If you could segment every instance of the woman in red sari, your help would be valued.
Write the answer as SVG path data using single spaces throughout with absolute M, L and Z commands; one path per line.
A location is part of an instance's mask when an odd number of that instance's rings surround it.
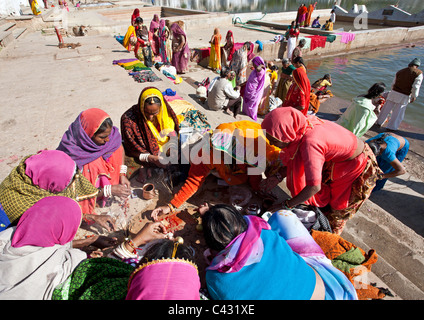
M 295 57 L 293 64 L 296 68 L 292 73 L 293 81 L 286 96 L 285 100 L 282 107 L 291 107 L 295 108 L 299 110 L 306 116 L 307 112 L 309 108 L 311 85 L 307 75 L 305 66 L 301 57 Z
M 285 201 L 286 207 L 291 208 L 302 203 L 322 208 L 329 221 L 334 233 L 340 234 L 348 220 L 355 214 L 370 195 L 376 183 L 378 175 L 381 171 L 369 146 L 348 130 L 333 122 L 320 119 L 315 116 L 305 116 L 295 108 L 277 108 L 268 114 L 262 123 L 262 129 L 266 129 L 266 134 L 271 144 L 281 149 L 280 158 L 287 169 L 286 184 L 293 198 Z

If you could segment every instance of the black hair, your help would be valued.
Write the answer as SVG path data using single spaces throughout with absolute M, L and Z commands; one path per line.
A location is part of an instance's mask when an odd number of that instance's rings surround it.
M 205 241 L 209 248 L 219 251 L 223 250 L 232 240 L 247 229 L 247 222 L 241 213 L 232 206 L 224 204 L 213 205 L 203 216 L 202 219 L 203 232 Z
M 381 145 L 386 143 L 384 140 L 384 139 L 387 135 L 387 133 L 384 133 L 380 138 L 371 140 L 372 141 L 367 142 L 367 143 L 373 152 L 375 156 L 378 156 L 380 154 L 381 150 Z
M 157 104 L 161 105 L 161 101 L 160 98 L 155 96 L 156 97 L 150 97 L 145 100 L 144 104 L 150 105 Z
M 386 85 L 382 82 L 381 82 L 373 84 L 370 88 L 369 87 L 367 94 L 363 96 L 368 99 L 372 99 L 377 97 L 382 93 L 386 90 L 385 89 Z
M 222 78 L 226 78 L 230 71 L 230 69 L 228 67 L 222 66 L 220 73 L 220 77 Z
M 247 41 L 243 44 L 248 48 L 246 49 L 250 50 L 251 46 L 251 42 Z
M 297 56 L 293 61 L 293 63 L 300 63 L 304 65 L 305 65 L 304 62 L 303 58 L 299 56 Z
M 156 241 L 150 245 L 147 249 L 141 262 L 151 261 L 157 259 L 168 258 L 172 258 L 172 255 L 174 248 L 175 241 L 168 239 L 162 239 Z M 188 260 L 193 260 L 193 253 L 191 249 L 187 245 L 183 244 L 178 244 L 176 252 L 174 258 L 178 258 Z
M 273 64 L 270 68 L 270 70 L 274 71 L 277 70 L 278 70 L 278 66 L 274 65 Z
M 331 75 L 330 77 L 330 74 L 325 74 L 323 77 L 323 79 L 330 79 Z
M 108 118 L 106 118 L 96 131 L 93 136 L 99 134 L 103 133 L 105 130 L 113 126 L 113 122 L 110 117 Z
M 141 17 L 137 17 L 135 20 L 136 23 L 143 23 L 143 19 Z

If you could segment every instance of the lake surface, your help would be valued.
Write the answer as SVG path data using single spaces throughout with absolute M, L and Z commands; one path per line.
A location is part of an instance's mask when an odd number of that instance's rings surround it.
M 306 61 L 309 79 L 312 83 L 327 73 L 331 74 L 333 82 L 332 92 L 337 96 L 344 99 L 350 100 L 358 95 L 365 94 L 372 85 L 377 82 L 384 82 L 388 91 L 390 89 L 396 72 L 408 66 L 409 62 L 417 57 L 421 59 L 423 64 L 419 69 L 424 70 L 424 45 L 414 47 L 403 48 L 358 54 L 352 54 L 316 60 L 310 59 Z M 422 84 L 417 100 L 407 106 L 405 117 L 404 121 L 414 126 L 424 129 L 424 84 Z

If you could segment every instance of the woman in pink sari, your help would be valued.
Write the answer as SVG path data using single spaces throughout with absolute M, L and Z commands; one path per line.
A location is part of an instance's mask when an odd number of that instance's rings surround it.
M 266 70 L 265 62 L 260 56 L 256 56 L 252 61 L 254 69 L 250 74 L 245 86 L 243 98 L 244 99 L 243 106 L 243 112 L 254 120 L 256 121 L 257 119 L 258 106 L 263 96 L 265 82 Z
M 149 32 L 152 34 L 152 42 L 151 46 L 154 56 L 159 55 L 159 38 L 158 34 L 159 30 L 159 22 L 160 24 L 159 16 L 156 14 L 155 13 L 152 22 L 151 20 Z
M 190 50 L 187 41 L 187 37 L 185 33 L 178 23 L 174 23 L 171 25 L 172 39 L 172 46 L 173 54 L 171 64 L 177 69 L 177 73 L 181 74 L 186 72 L 188 68 L 188 64 L 190 56 Z
M 293 198 L 285 201 L 286 207 L 291 208 L 299 204 L 304 203 L 322 208 L 329 221 L 334 233 L 341 234 L 347 220 L 353 217 L 371 193 L 380 172 L 376 159 L 369 146 L 348 130 L 333 122 L 319 119 L 315 116 L 305 116 L 299 111 L 293 108 L 277 108 L 267 115 L 261 125 L 266 131 L 267 137 L 271 144 L 282 149 L 280 157 L 287 170 L 286 184 Z

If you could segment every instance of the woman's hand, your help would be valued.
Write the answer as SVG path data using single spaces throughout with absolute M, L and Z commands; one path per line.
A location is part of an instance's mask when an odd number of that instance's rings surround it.
M 166 228 L 162 223 L 158 222 L 149 222 L 144 225 L 144 226 L 135 236 L 132 240 L 135 246 L 138 247 L 147 243 L 153 240 L 162 239 L 166 238 Z
M 158 207 L 152 211 L 151 215 L 154 220 L 157 221 L 158 217 L 162 215 L 169 214 L 171 210 L 169 206 L 161 206 L 159 207 Z
M 96 222 L 97 223 L 101 226 L 108 230 L 109 232 L 116 231 L 114 221 L 111 216 L 107 215 L 106 215 L 86 214 L 85 217 L 87 220 Z
M 162 168 L 166 168 L 167 166 L 167 165 L 162 163 L 161 159 L 163 159 L 159 156 L 151 155 L 149 155 L 148 160 L 149 163 L 152 163 L 158 167 Z
M 118 184 L 116 185 L 112 185 L 111 188 L 112 195 L 121 198 L 122 200 L 126 198 L 131 195 L 131 188 L 127 187 L 126 185 Z
M 129 190 L 130 188 L 130 182 L 127 177 L 126 175 L 121 175 L 120 178 L 120 184 L 126 186 Z

